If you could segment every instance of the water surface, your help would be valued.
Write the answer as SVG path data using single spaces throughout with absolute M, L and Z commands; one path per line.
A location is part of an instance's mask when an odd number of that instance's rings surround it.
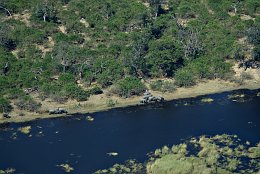
M 71 165 L 75 170 L 70 173 L 87 174 L 103 168 L 107 168 L 116 163 L 121 163 L 128 159 L 136 159 L 140 162 L 145 161 L 147 153 L 163 146 L 177 144 L 193 136 L 224 134 L 235 134 L 244 141 L 248 140 L 253 144 L 260 142 L 260 97 L 256 97 L 259 90 L 250 91 L 246 89 L 237 91 L 211 95 L 188 99 L 177 100 L 157 105 L 149 105 L 116 109 L 113 109 L 109 111 L 96 113 L 91 115 L 95 118 L 94 122 L 90 122 L 86 121 L 87 114 L 78 115 L 74 117 L 39 120 L 26 123 L 12 124 L 2 125 L 0 131 L 0 169 L 5 169 L 9 167 L 17 169 L 16 173 L 35 174 L 58 174 L 65 172 L 55 165 L 66 163 Z M 24 134 L 16 130 L 20 127 L 27 126 L 32 126 L 31 134 Z M 245 94 L 245 97 L 241 99 L 228 99 L 229 94 Z M 214 102 L 210 103 L 204 103 L 200 100 L 206 97 L 214 98 Z M 108 152 L 116 152 L 120 155 L 113 157 L 107 155 Z

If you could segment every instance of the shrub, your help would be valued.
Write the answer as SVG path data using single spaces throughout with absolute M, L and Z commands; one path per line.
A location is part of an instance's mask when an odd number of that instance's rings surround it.
M 12 111 L 13 107 L 11 106 L 10 101 L 4 98 L 0 97 L 0 113 L 7 112 L 8 112 Z
M 163 92 L 174 92 L 176 90 L 176 86 L 173 82 L 167 81 L 165 81 L 163 85 L 162 93 Z
M 31 98 L 27 96 L 20 98 L 19 100 L 15 102 L 15 106 L 16 105 L 18 109 L 22 110 L 26 110 L 31 112 L 35 112 L 36 111 L 41 107 L 41 103 L 39 103 L 35 101 Z
M 71 83 L 75 82 L 75 79 L 73 75 L 68 73 L 65 73 L 61 74 L 59 78 L 59 82 L 63 85 L 68 84 L 66 83 Z
M 11 99 L 16 99 L 22 96 L 25 96 L 26 95 L 24 91 L 18 88 L 13 88 L 8 90 L 7 91 L 7 98 L 13 100 Z
M 157 80 L 150 83 L 150 88 L 155 91 L 161 91 L 163 86 L 163 81 L 161 80 Z
M 81 88 L 75 84 L 71 83 L 70 83 L 68 84 L 67 84 L 64 86 L 65 94 L 69 97 L 73 99 L 76 99 L 78 101 L 86 101 L 88 98 L 89 97 L 89 93 Z
M 150 85 L 151 89 L 155 91 L 168 92 L 172 92 L 176 90 L 176 87 L 174 83 L 169 81 L 166 81 L 159 80 L 152 82 Z
M 90 95 L 96 95 L 104 93 L 103 92 L 101 88 L 97 86 L 92 87 L 89 91 L 88 89 L 88 92 Z
M 107 106 L 110 107 L 114 107 L 117 103 L 118 102 L 111 99 L 110 99 L 108 100 L 107 101 Z
M 249 80 L 253 79 L 253 77 L 250 73 L 244 72 L 243 71 L 240 75 L 241 79 L 245 80 Z
M 126 77 L 125 79 L 118 81 L 119 82 L 115 85 L 115 89 L 114 92 L 121 96 L 125 97 L 129 97 L 133 95 L 138 95 L 142 93 L 146 89 L 143 83 L 138 79 L 134 77 Z
M 178 70 L 176 73 L 174 79 L 175 77 L 175 84 L 178 86 L 183 87 L 187 87 L 192 86 L 196 84 L 193 72 L 192 72 L 188 69 L 183 69 L 185 68 Z

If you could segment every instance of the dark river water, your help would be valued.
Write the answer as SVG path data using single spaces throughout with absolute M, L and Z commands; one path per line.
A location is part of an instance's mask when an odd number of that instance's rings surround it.
M 99 169 L 107 168 L 116 163 L 121 163 L 128 159 L 136 159 L 140 162 L 144 162 L 147 158 L 146 154 L 156 149 L 165 145 L 171 145 L 179 143 L 193 136 L 224 134 L 235 134 L 244 141 L 249 141 L 254 144 L 260 141 L 260 97 L 257 97 L 258 90 L 251 91 L 247 90 L 240 90 L 231 92 L 211 95 L 188 99 L 177 100 L 157 105 L 151 105 L 114 109 L 109 111 L 96 113 L 91 115 L 96 119 L 92 122 L 88 122 L 85 115 L 81 114 L 74 117 L 51 119 L 39 120 L 26 123 L 12 124 L 2 125 L 0 131 L 0 169 L 5 169 L 11 167 L 16 169 L 16 173 L 35 174 L 60 174 L 65 172 L 55 165 L 67 163 L 75 169 L 70 173 L 85 174 L 89 174 Z M 31 126 L 31 130 L 30 134 L 24 134 L 16 130 L 24 126 Z M 229 94 L 245 94 L 245 97 L 241 99 L 228 99 Z M 211 103 L 204 103 L 200 100 L 205 97 L 209 97 L 215 100 Z M 109 152 L 117 152 L 119 156 L 110 156 L 106 154 Z

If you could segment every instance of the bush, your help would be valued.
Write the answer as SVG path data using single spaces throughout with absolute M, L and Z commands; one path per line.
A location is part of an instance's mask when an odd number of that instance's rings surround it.
M 244 72 L 243 71 L 240 75 L 240 77 L 244 80 L 249 80 L 253 79 L 253 77 L 250 73 Z
M 114 107 L 117 103 L 118 102 L 111 99 L 110 98 L 107 102 L 107 106 L 110 107 Z
M 81 88 L 75 84 L 71 83 L 70 83 L 68 84 L 67 84 L 64 86 L 65 94 L 69 97 L 73 99 L 76 99 L 78 101 L 86 101 L 88 98 L 89 97 L 89 93 Z
M 7 112 L 8 112 L 12 111 L 13 107 L 11 106 L 10 101 L 4 98 L 0 97 L 0 113 Z
M 75 82 L 75 79 L 73 75 L 68 73 L 64 73 L 60 75 L 59 80 L 60 84 L 64 85 L 68 83 L 72 83 Z
M 24 91 L 18 88 L 13 88 L 8 90 L 7 91 L 7 98 L 13 100 L 11 99 L 16 99 L 22 96 L 25 96 L 26 95 Z
M 127 77 L 124 79 L 119 81 L 115 86 L 114 93 L 115 93 L 121 96 L 125 97 L 129 97 L 133 95 L 138 95 L 145 91 L 146 87 L 145 86 L 140 80 L 134 77 Z
M 150 83 L 150 88 L 154 91 L 161 91 L 163 86 L 163 81 L 161 80 L 157 80 Z
M 96 95 L 104 93 L 103 92 L 101 88 L 97 86 L 92 87 L 89 91 L 88 89 L 88 92 L 90 95 Z
M 175 84 L 178 86 L 183 87 L 187 87 L 192 86 L 196 84 L 193 72 L 188 69 L 183 69 L 185 68 L 178 70 L 176 73 L 174 79 L 175 77 Z
M 15 102 L 15 106 L 16 105 L 18 109 L 22 110 L 26 110 L 31 112 L 35 112 L 36 111 L 41 107 L 41 103 L 39 103 L 35 101 L 31 98 L 27 96 L 20 98 L 19 100 Z
M 152 82 L 150 85 L 151 89 L 155 91 L 168 92 L 172 92 L 176 90 L 176 87 L 174 83 L 169 81 L 166 81 L 159 80 Z
M 176 86 L 173 82 L 167 81 L 165 81 L 163 85 L 162 93 L 163 92 L 174 92 L 176 90 Z

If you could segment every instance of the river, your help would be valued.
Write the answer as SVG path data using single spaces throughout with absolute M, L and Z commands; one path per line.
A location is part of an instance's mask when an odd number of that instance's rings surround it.
M 165 145 L 170 145 L 177 144 L 193 136 L 224 134 L 235 134 L 244 141 L 249 141 L 254 144 L 260 141 L 260 97 L 256 95 L 260 90 L 239 90 L 236 91 L 197 97 L 197 98 L 184 99 L 167 102 L 160 104 L 147 105 L 115 109 L 104 112 L 100 112 L 90 115 L 96 119 L 92 123 L 86 120 L 87 114 L 79 114 L 72 117 L 40 120 L 24 123 L 11 123 L 0 126 L 0 169 L 5 169 L 9 167 L 16 169 L 16 173 L 35 174 L 60 174 L 65 172 L 56 165 L 63 164 L 68 164 L 75 169 L 70 173 L 84 174 L 88 174 L 100 169 L 107 168 L 116 163 L 121 163 L 128 159 L 136 159 L 140 162 L 144 162 L 147 158 L 146 154 Z M 31 130 L 29 134 L 25 134 L 17 131 L 19 127 L 25 126 L 31 126 Z M 215 100 L 211 103 L 201 102 L 201 98 L 207 98 L 209 97 Z M 231 99 L 227 97 L 232 94 L 244 94 L 245 96 Z M 117 152 L 119 156 L 108 156 L 108 152 Z

